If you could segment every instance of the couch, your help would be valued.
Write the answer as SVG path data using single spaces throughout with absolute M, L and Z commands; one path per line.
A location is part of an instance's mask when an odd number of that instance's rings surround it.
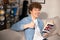
M 5 29 L 5 30 L 0 31 L 0 40 L 25 40 L 24 33 L 24 31 L 21 31 L 17 32 L 13 30 L 9 29 Z
M 9 29 L 5 29 L 5 30 L 0 31 L 0 40 L 25 40 L 24 31 L 21 31 L 17 32 L 13 30 Z M 54 17 L 53 19 L 54 21 L 55 26 L 56 24 L 55 28 L 57 28 L 52 32 L 48 38 L 48 40 L 60 40 L 60 18 L 58 17 Z M 47 20 L 48 20 L 48 19 L 47 18 Z

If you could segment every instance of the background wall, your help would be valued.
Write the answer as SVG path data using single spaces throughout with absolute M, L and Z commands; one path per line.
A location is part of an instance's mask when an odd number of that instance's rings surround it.
M 45 0 L 45 4 L 42 4 L 42 8 L 41 12 L 46 12 L 48 14 L 48 18 L 53 18 L 51 17 L 59 16 L 60 18 L 59 14 L 60 16 L 60 0 Z

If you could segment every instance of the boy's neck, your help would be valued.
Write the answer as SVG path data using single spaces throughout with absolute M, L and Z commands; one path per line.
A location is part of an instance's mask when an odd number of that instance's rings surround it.
M 38 19 L 32 15 L 31 14 L 32 20 Z

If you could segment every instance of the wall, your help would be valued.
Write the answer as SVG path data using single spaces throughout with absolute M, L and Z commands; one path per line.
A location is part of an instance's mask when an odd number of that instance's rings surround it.
M 48 14 L 48 18 L 53 18 L 51 17 L 59 16 L 60 10 L 60 3 L 59 5 L 60 1 L 60 0 L 45 0 L 45 4 L 42 4 L 42 8 L 41 12 L 46 12 Z

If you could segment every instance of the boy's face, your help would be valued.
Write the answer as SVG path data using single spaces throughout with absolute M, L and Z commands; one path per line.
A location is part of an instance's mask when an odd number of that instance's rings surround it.
M 40 14 L 40 9 L 36 8 L 33 8 L 30 12 L 32 16 L 34 16 L 36 19 Z

